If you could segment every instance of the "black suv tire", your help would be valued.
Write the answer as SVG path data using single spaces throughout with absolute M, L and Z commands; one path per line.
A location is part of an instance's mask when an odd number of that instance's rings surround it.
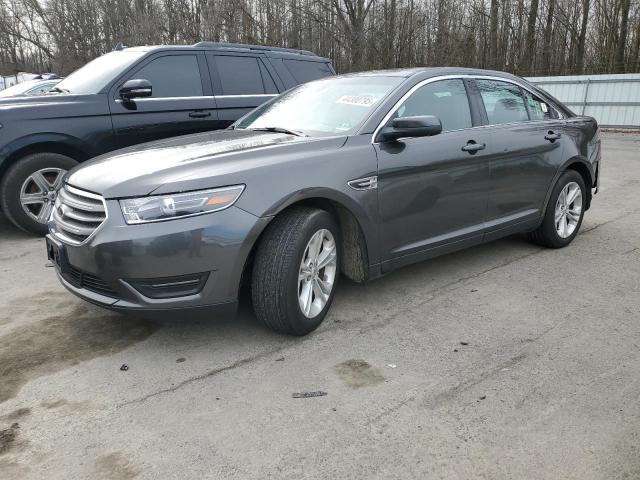
M 52 178 L 53 172 L 59 171 L 62 175 L 78 164 L 75 160 L 67 156 L 55 153 L 34 153 L 20 159 L 10 167 L 2 179 L 0 186 L 0 203 L 5 214 L 9 220 L 24 231 L 42 236 L 48 232 L 46 222 L 42 223 L 31 217 L 25 210 L 21 202 L 21 191 L 28 178 L 38 171 L 51 172 L 45 175 L 45 180 Z M 51 203 L 52 195 L 46 200 Z M 34 206 L 34 211 L 38 206 Z

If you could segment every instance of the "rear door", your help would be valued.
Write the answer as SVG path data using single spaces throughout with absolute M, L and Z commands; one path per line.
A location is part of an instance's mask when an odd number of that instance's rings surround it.
M 537 224 L 542 213 L 548 189 L 562 161 L 563 142 L 561 121 L 551 107 L 534 95 L 512 82 L 490 79 L 475 79 L 484 112 L 485 118 L 497 156 L 490 162 L 489 200 L 487 214 L 487 234 L 485 238 L 489 240 Z
M 406 138 L 391 142 L 373 143 L 379 159 L 378 188 L 381 227 L 380 238 L 388 262 L 385 270 L 426 258 L 440 253 L 454 245 L 458 248 L 482 241 L 488 194 L 489 162 L 491 155 L 489 132 L 483 128 L 476 128 L 464 82 L 461 78 L 425 83 L 404 99 L 384 124 L 389 125 L 393 118 L 421 115 L 434 115 L 441 119 L 443 132 L 432 137 Z
M 210 75 L 213 82 L 213 86 L 218 112 L 217 128 L 225 128 L 250 111 L 279 94 L 278 89 L 270 71 L 260 55 L 244 54 L 225 52 L 214 52 L 206 55 Z
M 216 107 L 203 53 L 197 52 L 163 52 L 149 58 L 112 88 L 109 97 L 113 125 L 119 147 L 140 143 L 157 139 L 214 129 L 217 125 Z M 152 97 L 140 98 L 125 102 L 118 95 L 119 88 L 129 79 L 144 79 L 151 82 L 153 91 Z

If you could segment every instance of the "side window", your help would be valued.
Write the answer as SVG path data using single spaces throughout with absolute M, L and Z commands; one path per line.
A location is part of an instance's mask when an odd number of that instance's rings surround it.
M 488 119 L 490 124 L 501 124 L 525 121 L 529 120 L 523 97 L 518 86 L 507 82 L 488 80 L 476 80 L 487 113 Z
M 529 113 L 532 120 L 549 120 L 555 118 L 552 107 L 551 107 L 545 102 L 536 96 L 527 91 L 524 91 L 525 100 L 528 107 Z
M 213 57 L 215 66 L 217 67 L 217 76 L 216 78 L 215 72 L 211 72 L 213 79 L 220 78 L 222 93 L 225 95 L 244 95 L 255 94 L 278 93 L 273 80 L 264 66 L 258 58 L 245 56 L 217 55 Z M 210 63 L 210 69 L 214 64 Z
M 131 78 L 144 79 L 150 81 L 152 85 L 154 98 L 181 97 L 203 96 L 203 89 L 196 55 L 175 55 L 156 58 L 136 72 Z
M 298 60 L 293 60 L 285 59 L 283 62 L 296 81 L 299 83 L 303 83 L 325 77 L 332 75 L 332 73 L 328 65 L 323 62 L 318 62 Z
M 426 115 L 433 115 L 439 118 L 442 124 L 443 132 L 471 127 L 472 123 L 469 103 L 463 81 L 459 79 L 438 81 L 424 85 L 414 92 L 394 113 L 393 118 Z
M 49 91 L 53 86 L 54 85 L 48 84 L 44 85 L 35 86 L 37 87 L 31 89 L 26 93 L 33 95 L 38 95 Z

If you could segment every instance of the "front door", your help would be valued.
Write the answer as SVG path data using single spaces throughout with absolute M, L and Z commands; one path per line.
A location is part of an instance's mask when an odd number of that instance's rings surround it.
M 489 162 L 492 152 L 488 132 L 482 128 L 474 128 L 468 96 L 462 78 L 427 83 L 415 90 L 392 115 L 389 122 L 394 118 L 421 115 L 435 115 L 440 119 L 443 127 L 442 133 L 429 137 L 409 138 L 375 144 L 379 167 L 378 184 L 381 231 L 380 236 L 387 264 L 391 268 L 439 254 L 449 248 L 467 246 L 481 241 L 486 213 L 488 192 Z
M 139 68 L 122 80 L 110 93 L 110 105 L 114 130 L 119 147 L 125 146 L 168 137 L 215 129 L 217 125 L 217 112 L 205 60 L 203 54 L 172 52 L 153 56 Z M 124 101 L 118 97 L 118 88 L 129 79 L 145 79 L 152 83 L 153 97 L 135 99 L 131 101 Z

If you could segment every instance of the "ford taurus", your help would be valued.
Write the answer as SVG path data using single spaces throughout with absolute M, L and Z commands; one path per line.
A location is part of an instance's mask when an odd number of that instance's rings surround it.
M 208 315 L 235 310 L 241 285 L 248 285 L 257 319 L 274 330 L 301 336 L 317 328 L 328 312 L 341 274 L 357 282 L 366 282 L 408 264 L 517 233 L 525 233 L 534 242 L 552 248 L 566 247 L 577 235 L 584 215 L 597 191 L 601 157 L 598 125 L 592 117 L 577 116 L 555 99 L 518 77 L 500 72 L 453 68 L 426 68 L 352 74 L 318 80 L 293 89 L 260 106 L 223 131 L 200 133 L 141 145 L 101 156 L 70 171 L 60 191 L 48 225 L 47 248 L 63 286 L 79 297 L 106 308 L 148 316 Z

